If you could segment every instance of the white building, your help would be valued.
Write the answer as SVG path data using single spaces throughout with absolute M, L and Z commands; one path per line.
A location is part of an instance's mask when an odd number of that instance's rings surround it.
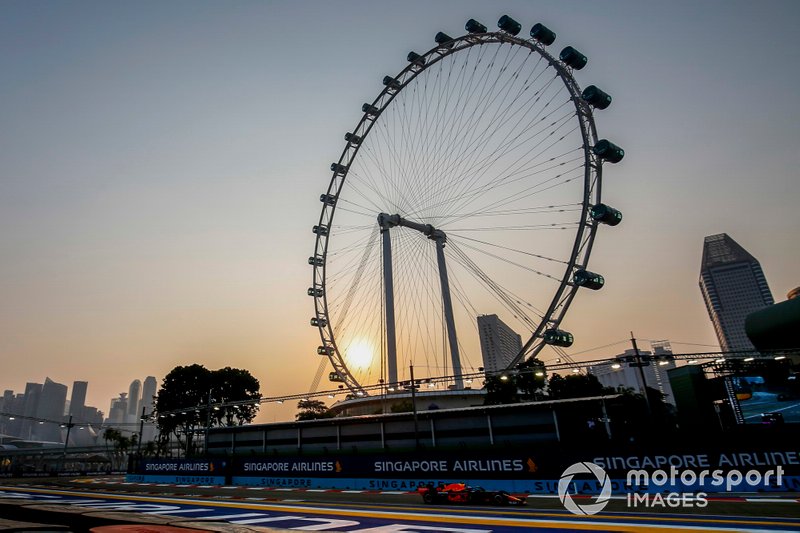
M 659 391 L 665 396 L 665 401 L 673 405 L 675 404 L 674 395 L 667 375 L 667 371 L 676 367 L 671 350 L 665 342 L 654 345 L 654 351 L 639 350 L 640 359 L 644 364 L 641 374 L 636 362 L 634 349 L 629 349 L 616 357 L 617 362 L 613 364 L 607 364 L 589 367 L 588 372 L 596 377 L 603 386 L 615 388 L 629 388 L 641 394 L 643 393 L 642 378 L 643 373 L 646 386 Z
M 505 370 L 522 349 L 522 341 L 520 336 L 494 314 L 490 315 L 481 315 L 477 317 L 477 321 L 484 368 L 487 373 Z

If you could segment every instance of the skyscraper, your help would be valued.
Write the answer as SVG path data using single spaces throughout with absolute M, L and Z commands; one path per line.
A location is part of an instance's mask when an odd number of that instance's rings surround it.
M 522 341 L 520 336 L 494 314 L 490 315 L 479 315 L 477 319 L 484 370 L 488 373 L 504 370 L 519 353 L 522 348 Z
M 139 412 L 140 416 L 144 410 L 145 415 L 150 415 L 153 413 L 154 405 L 154 400 L 157 390 L 157 379 L 153 376 L 149 376 L 143 381 L 142 394 L 142 398 L 140 403 Z M 155 425 L 151 422 L 149 422 L 144 424 L 142 431 L 142 441 L 146 442 L 154 439 L 156 432 Z
M 0 400 L 0 411 L 4 412 L 9 413 L 12 406 L 14 395 L 13 390 L 5 390 L 3 396 L 2 400 Z
M 138 421 L 140 412 L 139 409 L 139 402 L 141 398 L 141 382 L 139 379 L 135 379 L 129 386 L 126 422 L 133 422 Z
M 88 382 L 84 381 L 74 381 L 73 384 L 70 402 L 69 414 L 80 420 L 84 420 L 84 411 L 86 395 L 88 386 Z
M 152 376 L 148 376 L 144 381 L 142 389 L 142 396 L 138 412 L 141 416 L 143 406 L 146 414 L 151 414 L 153 410 L 154 399 L 157 389 L 157 382 L 156 378 Z
M 128 404 L 127 393 L 121 392 L 118 398 L 111 399 L 111 403 L 108 417 L 105 422 L 108 423 L 114 423 L 116 424 L 126 422 L 126 418 L 128 411 Z
M 37 439 L 52 442 L 58 442 L 62 439 L 59 425 L 50 421 L 62 421 L 65 408 L 67 393 L 67 386 L 53 381 L 48 377 L 42 387 L 36 413 L 36 417 L 42 420 L 48 421 L 48 423 L 40 424 L 35 425 L 34 435 Z
M 32 438 L 32 431 L 37 412 L 42 390 L 42 384 L 34 383 L 27 383 L 25 389 L 23 411 L 21 414 L 25 417 L 21 419 L 20 429 L 18 435 L 24 439 L 28 439 Z
M 722 351 L 739 351 L 754 350 L 753 346 L 745 332 L 745 319 L 748 314 L 773 304 L 774 301 L 759 262 L 726 233 L 705 237 L 703 251 L 699 285 Z

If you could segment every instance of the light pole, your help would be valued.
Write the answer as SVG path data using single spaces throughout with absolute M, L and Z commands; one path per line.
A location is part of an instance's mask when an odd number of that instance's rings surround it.
M 648 416 L 648 420 L 650 420 L 652 416 L 652 412 L 648 394 L 647 391 L 647 384 L 643 368 L 644 365 L 633 333 L 631 331 L 631 339 L 636 361 L 636 365 L 639 369 L 639 373 L 642 383 L 642 390 L 646 405 Z
M 66 456 L 69 439 L 70 433 L 73 426 L 72 419 L 73 421 L 73 415 L 70 415 L 68 421 L 66 425 L 67 431 L 62 454 L 62 471 L 66 460 Z
M 143 426 L 145 418 L 146 406 L 142 406 L 142 413 L 140 419 L 140 425 L 138 437 L 137 448 L 137 456 L 141 457 L 141 445 L 143 434 Z
M 416 383 L 414 377 L 414 373 L 413 364 L 410 364 L 411 392 L 414 425 L 415 445 L 415 449 L 419 449 L 418 419 L 417 409 L 416 402 Z

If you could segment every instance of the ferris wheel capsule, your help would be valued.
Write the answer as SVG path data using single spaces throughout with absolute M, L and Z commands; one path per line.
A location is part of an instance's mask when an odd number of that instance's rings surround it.
M 363 112 L 370 116 L 375 116 L 379 114 L 379 109 L 373 105 L 372 104 L 364 103 L 362 106 L 362 112 Z
M 353 133 L 349 132 L 344 135 L 345 140 L 354 145 L 360 144 L 361 140 L 361 137 Z
M 622 213 L 618 210 L 603 203 L 599 203 L 590 208 L 590 215 L 593 220 L 611 226 L 616 226 L 622 221 Z
M 611 96 L 594 85 L 588 85 L 583 91 L 581 97 L 589 104 L 598 109 L 604 110 L 611 104 L 612 100 Z
M 625 153 L 622 148 L 611 142 L 606 139 L 599 140 L 592 150 L 593 153 L 602 159 L 611 163 L 619 163 L 624 157 Z
M 440 45 L 444 45 L 452 43 L 455 40 L 447 34 L 443 32 L 438 32 L 434 39 L 436 43 Z
M 593 290 L 599 290 L 604 286 L 605 282 L 604 277 L 601 275 L 584 269 L 580 269 L 575 272 L 573 276 L 573 281 L 576 285 Z
M 518 35 L 521 30 L 521 24 L 507 15 L 503 15 L 498 22 L 498 27 L 502 30 L 509 34 L 514 36 Z
M 576 70 L 580 70 L 585 67 L 588 61 L 587 57 L 583 54 L 571 46 L 566 46 L 561 52 L 559 57 L 566 65 Z
M 385 76 L 382 81 L 383 85 L 384 85 L 388 88 L 393 90 L 397 90 L 401 87 L 401 83 L 397 79 L 390 76 Z
M 479 22 L 473 19 L 469 19 L 465 26 L 466 31 L 472 34 L 481 33 L 487 33 L 487 27 Z
M 572 345 L 574 341 L 574 337 L 571 333 L 558 329 L 554 328 L 546 330 L 543 336 L 543 339 L 546 344 L 561 347 L 568 347 Z
M 418 66 L 421 66 L 425 64 L 425 59 L 414 51 L 410 51 L 407 56 L 407 61 Z
M 556 34 L 546 26 L 540 23 L 537 23 L 531 28 L 530 32 L 530 36 L 537 41 L 544 45 L 548 46 L 552 44 L 556 38 Z

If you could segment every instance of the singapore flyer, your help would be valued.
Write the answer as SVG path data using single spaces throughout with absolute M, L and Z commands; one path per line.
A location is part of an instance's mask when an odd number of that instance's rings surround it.
M 375 100 L 364 103 L 359 121 L 344 136 L 345 146 L 339 159 L 331 165 L 331 180 L 320 196 L 321 214 L 313 228 L 315 248 L 308 261 L 313 271 L 309 293 L 315 305 L 311 325 L 320 329 L 319 355 L 328 358 L 333 369 L 328 378 L 363 396 L 367 384 L 384 383 L 391 387 L 405 379 L 412 364 L 432 388 L 462 389 L 469 386 L 463 377 L 482 366 L 477 316 L 495 315 L 521 336 L 520 348 L 508 367 L 535 356 L 546 346 L 567 348 L 574 340 L 565 323 L 566 312 L 579 289 L 598 290 L 604 286 L 604 276 L 587 268 L 598 226 L 619 224 L 621 212 L 601 202 L 603 163 L 618 163 L 625 152 L 611 141 L 598 137 L 593 114 L 610 106 L 612 96 L 592 84 L 582 89 L 574 76 L 589 60 L 571 45 L 554 54 L 555 32 L 540 23 L 533 26 L 526 39 L 519 23 L 503 15 L 495 32 L 471 18 L 462 37 L 436 33 L 433 47 L 424 53 L 409 52 L 404 69 L 386 76 Z

